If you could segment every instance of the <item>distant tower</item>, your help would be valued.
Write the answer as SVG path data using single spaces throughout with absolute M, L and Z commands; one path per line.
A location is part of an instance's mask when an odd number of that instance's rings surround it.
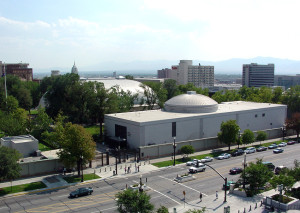
M 72 68 L 71 73 L 76 74 L 78 74 L 78 70 L 75 64 L 75 60 L 74 63 L 74 64 Z
M 117 76 L 117 74 L 115 70 L 113 73 L 113 77 L 116 78 Z

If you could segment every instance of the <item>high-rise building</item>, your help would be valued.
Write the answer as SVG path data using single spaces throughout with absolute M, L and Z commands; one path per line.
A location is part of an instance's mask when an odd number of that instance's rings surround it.
M 176 80 L 178 85 L 179 84 L 184 84 L 191 83 L 197 87 L 203 87 L 205 88 L 214 86 L 214 66 L 204 66 L 200 64 L 198 65 L 192 65 L 192 60 L 180 60 L 180 61 L 179 65 L 174 65 L 173 64 L 171 73 L 170 78 Z
M 287 89 L 293 86 L 300 85 L 300 74 L 295 74 L 297 75 L 275 75 L 275 79 L 274 82 L 275 86 L 284 86 L 286 90 Z
M 244 86 L 251 87 L 255 87 L 268 86 L 266 87 L 274 86 L 274 64 L 262 65 L 260 65 L 256 63 L 252 63 L 250 64 L 243 64 L 242 84 Z
M 33 79 L 33 73 L 32 68 L 28 68 L 29 64 L 27 63 L 5 63 L 5 64 L 0 61 L 0 68 L 1 76 L 3 76 L 5 71 L 6 75 L 11 75 L 18 76 L 21 80 L 32 81 Z
M 60 76 L 60 71 L 58 70 L 51 70 L 51 74 L 52 78 L 54 76 Z
M 74 64 L 71 70 L 71 73 L 76 74 L 78 74 L 78 70 L 75 64 L 75 61 Z
M 160 70 L 157 71 L 157 78 L 170 78 L 171 74 L 171 69 L 167 68 Z

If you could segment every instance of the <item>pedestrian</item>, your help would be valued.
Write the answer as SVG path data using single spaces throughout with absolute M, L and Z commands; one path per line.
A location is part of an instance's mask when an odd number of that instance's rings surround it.
M 216 191 L 216 199 L 218 199 L 218 191 Z
M 136 167 L 138 168 L 138 173 L 139 171 L 139 167 L 141 166 Z
M 130 165 L 128 168 L 128 173 L 130 173 Z
M 125 165 L 125 175 L 127 171 L 127 167 Z
M 202 193 L 200 191 L 200 202 L 202 202 Z
M 64 166 L 63 173 L 65 176 L 66 174 L 66 168 Z

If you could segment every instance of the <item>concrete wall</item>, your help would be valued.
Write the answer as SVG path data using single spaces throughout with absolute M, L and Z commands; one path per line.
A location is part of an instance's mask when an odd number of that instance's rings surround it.
M 21 177 L 33 176 L 38 175 L 44 174 L 57 172 L 60 167 L 63 167 L 63 165 L 60 161 L 59 163 L 59 159 L 45 159 L 43 160 L 27 162 L 21 162 L 20 165 L 22 170 L 21 171 Z
M 217 137 L 209 137 L 211 138 L 206 138 L 194 140 L 180 141 L 176 141 L 176 153 L 179 154 L 179 151 L 183 145 L 192 145 L 195 149 L 197 151 L 201 151 L 210 149 L 214 149 L 228 146 L 224 144 L 222 144 L 218 141 Z M 173 139 L 172 142 L 164 144 L 158 145 L 144 146 L 140 147 L 141 158 L 148 158 L 146 157 L 155 158 L 160 157 L 169 156 L 173 154 Z M 267 139 L 280 138 L 282 137 L 282 133 L 281 128 L 275 128 L 277 129 L 272 129 L 264 130 L 267 134 Z M 292 136 L 293 132 L 294 131 L 288 131 L 287 134 Z M 255 135 L 256 137 L 256 131 L 255 133 L 254 131 Z

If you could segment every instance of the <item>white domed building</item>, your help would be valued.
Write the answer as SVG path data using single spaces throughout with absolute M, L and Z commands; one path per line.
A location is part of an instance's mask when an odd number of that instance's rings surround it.
M 71 73 L 76 74 L 78 74 L 78 70 L 75 64 L 75 60 L 74 63 L 74 64 L 71 70 Z
M 176 96 L 167 101 L 163 110 L 153 110 L 145 111 L 110 114 L 105 115 L 105 125 L 108 137 L 119 137 L 127 140 L 127 147 L 140 150 L 141 157 L 152 156 L 161 156 L 168 155 L 173 152 L 172 142 L 176 141 L 178 151 L 182 145 L 192 144 L 196 150 L 206 149 L 216 147 L 220 145 L 216 139 L 217 135 L 220 130 L 220 126 L 223 121 L 232 120 L 236 120 L 241 130 L 241 134 L 246 128 L 252 131 L 265 130 L 276 130 L 276 135 L 284 123 L 286 118 L 287 106 L 279 104 L 259 103 L 241 101 L 227 102 L 219 104 L 210 98 L 191 91 L 186 94 Z M 268 137 L 272 137 L 270 132 Z

